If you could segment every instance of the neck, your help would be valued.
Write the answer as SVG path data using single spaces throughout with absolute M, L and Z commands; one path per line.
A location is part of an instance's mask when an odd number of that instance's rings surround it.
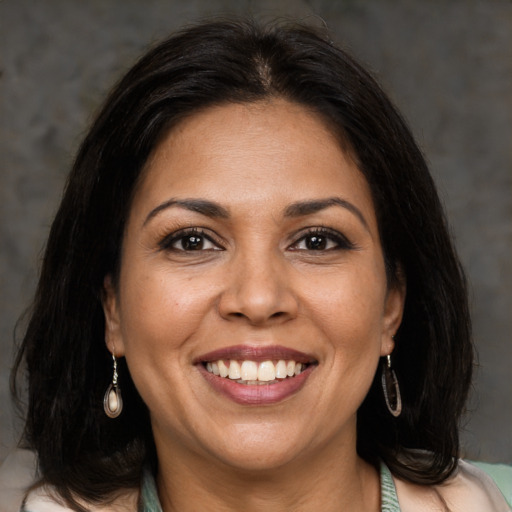
M 159 451 L 159 468 L 157 484 L 163 512 L 190 512 L 200 510 L 206 512 L 229 512 L 243 510 L 247 512 L 283 512 L 288 510 L 335 512 L 342 510 L 346 512 L 374 512 L 380 510 L 380 487 L 378 471 L 358 457 L 354 450 L 343 449 L 335 450 L 331 446 L 306 457 L 296 459 L 278 468 L 259 470 L 246 470 L 210 460 L 201 455 L 182 457 L 175 451 L 168 458 Z

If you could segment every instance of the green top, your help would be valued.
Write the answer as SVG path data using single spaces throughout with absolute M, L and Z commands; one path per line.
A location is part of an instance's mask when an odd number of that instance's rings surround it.
M 392 476 L 388 467 L 382 462 L 380 468 L 381 490 L 381 512 L 400 512 L 400 509 L 397 496 L 395 485 Z

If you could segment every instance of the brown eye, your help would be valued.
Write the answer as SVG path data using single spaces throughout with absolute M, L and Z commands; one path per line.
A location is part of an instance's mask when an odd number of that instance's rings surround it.
M 222 250 L 222 247 L 213 241 L 211 237 L 205 234 L 200 230 L 195 228 L 191 230 L 181 230 L 165 237 L 159 244 L 160 248 L 167 251 L 190 252 L 208 251 L 217 250 Z
M 304 235 L 299 239 L 289 248 L 290 250 L 315 251 L 350 250 L 355 248 L 355 245 L 351 242 L 341 233 L 335 230 L 324 228 L 315 228 Z
M 319 235 L 312 235 L 304 238 L 306 248 L 309 250 L 324 250 L 327 248 L 327 244 L 328 240 L 327 237 Z
M 220 250 L 220 248 L 210 239 L 207 236 L 199 234 L 183 234 L 185 235 L 178 236 L 174 239 L 171 245 L 172 249 L 180 251 L 203 251 Z
M 181 249 L 188 251 L 198 250 L 202 250 L 204 246 L 204 237 L 196 235 L 190 235 L 182 238 L 178 242 L 178 244 L 181 245 Z

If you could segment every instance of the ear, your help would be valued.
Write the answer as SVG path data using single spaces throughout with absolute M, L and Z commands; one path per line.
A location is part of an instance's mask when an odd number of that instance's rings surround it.
M 395 283 L 388 289 L 385 301 L 385 305 L 383 323 L 383 330 L 381 340 L 381 356 L 388 356 L 394 349 L 395 344 L 394 340 L 394 336 L 398 329 L 402 320 L 406 295 L 406 281 L 403 272 L 399 271 Z
M 120 317 L 119 304 L 117 292 L 113 283 L 112 277 L 109 273 L 104 280 L 102 303 L 105 317 L 105 342 L 108 350 L 117 357 L 124 356 L 125 352 L 124 341 L 123 341 Z

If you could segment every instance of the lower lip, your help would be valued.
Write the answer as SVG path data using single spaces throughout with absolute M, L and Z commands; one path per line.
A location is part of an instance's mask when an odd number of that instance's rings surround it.
M 275 404 L 295 394 L 302 388 L 316 366 L 312 364 L 298 375 L 284 379 L 276 383 L 257 385 L 250 385 L 240 384 L 235 381 L 228 378 L 217 376 L 207 371 L 201 363 L 197 365 L 200 372 L 205 379 L 216 391 L 237 403 L 243 405 L 250 405 L 257 406 Z

